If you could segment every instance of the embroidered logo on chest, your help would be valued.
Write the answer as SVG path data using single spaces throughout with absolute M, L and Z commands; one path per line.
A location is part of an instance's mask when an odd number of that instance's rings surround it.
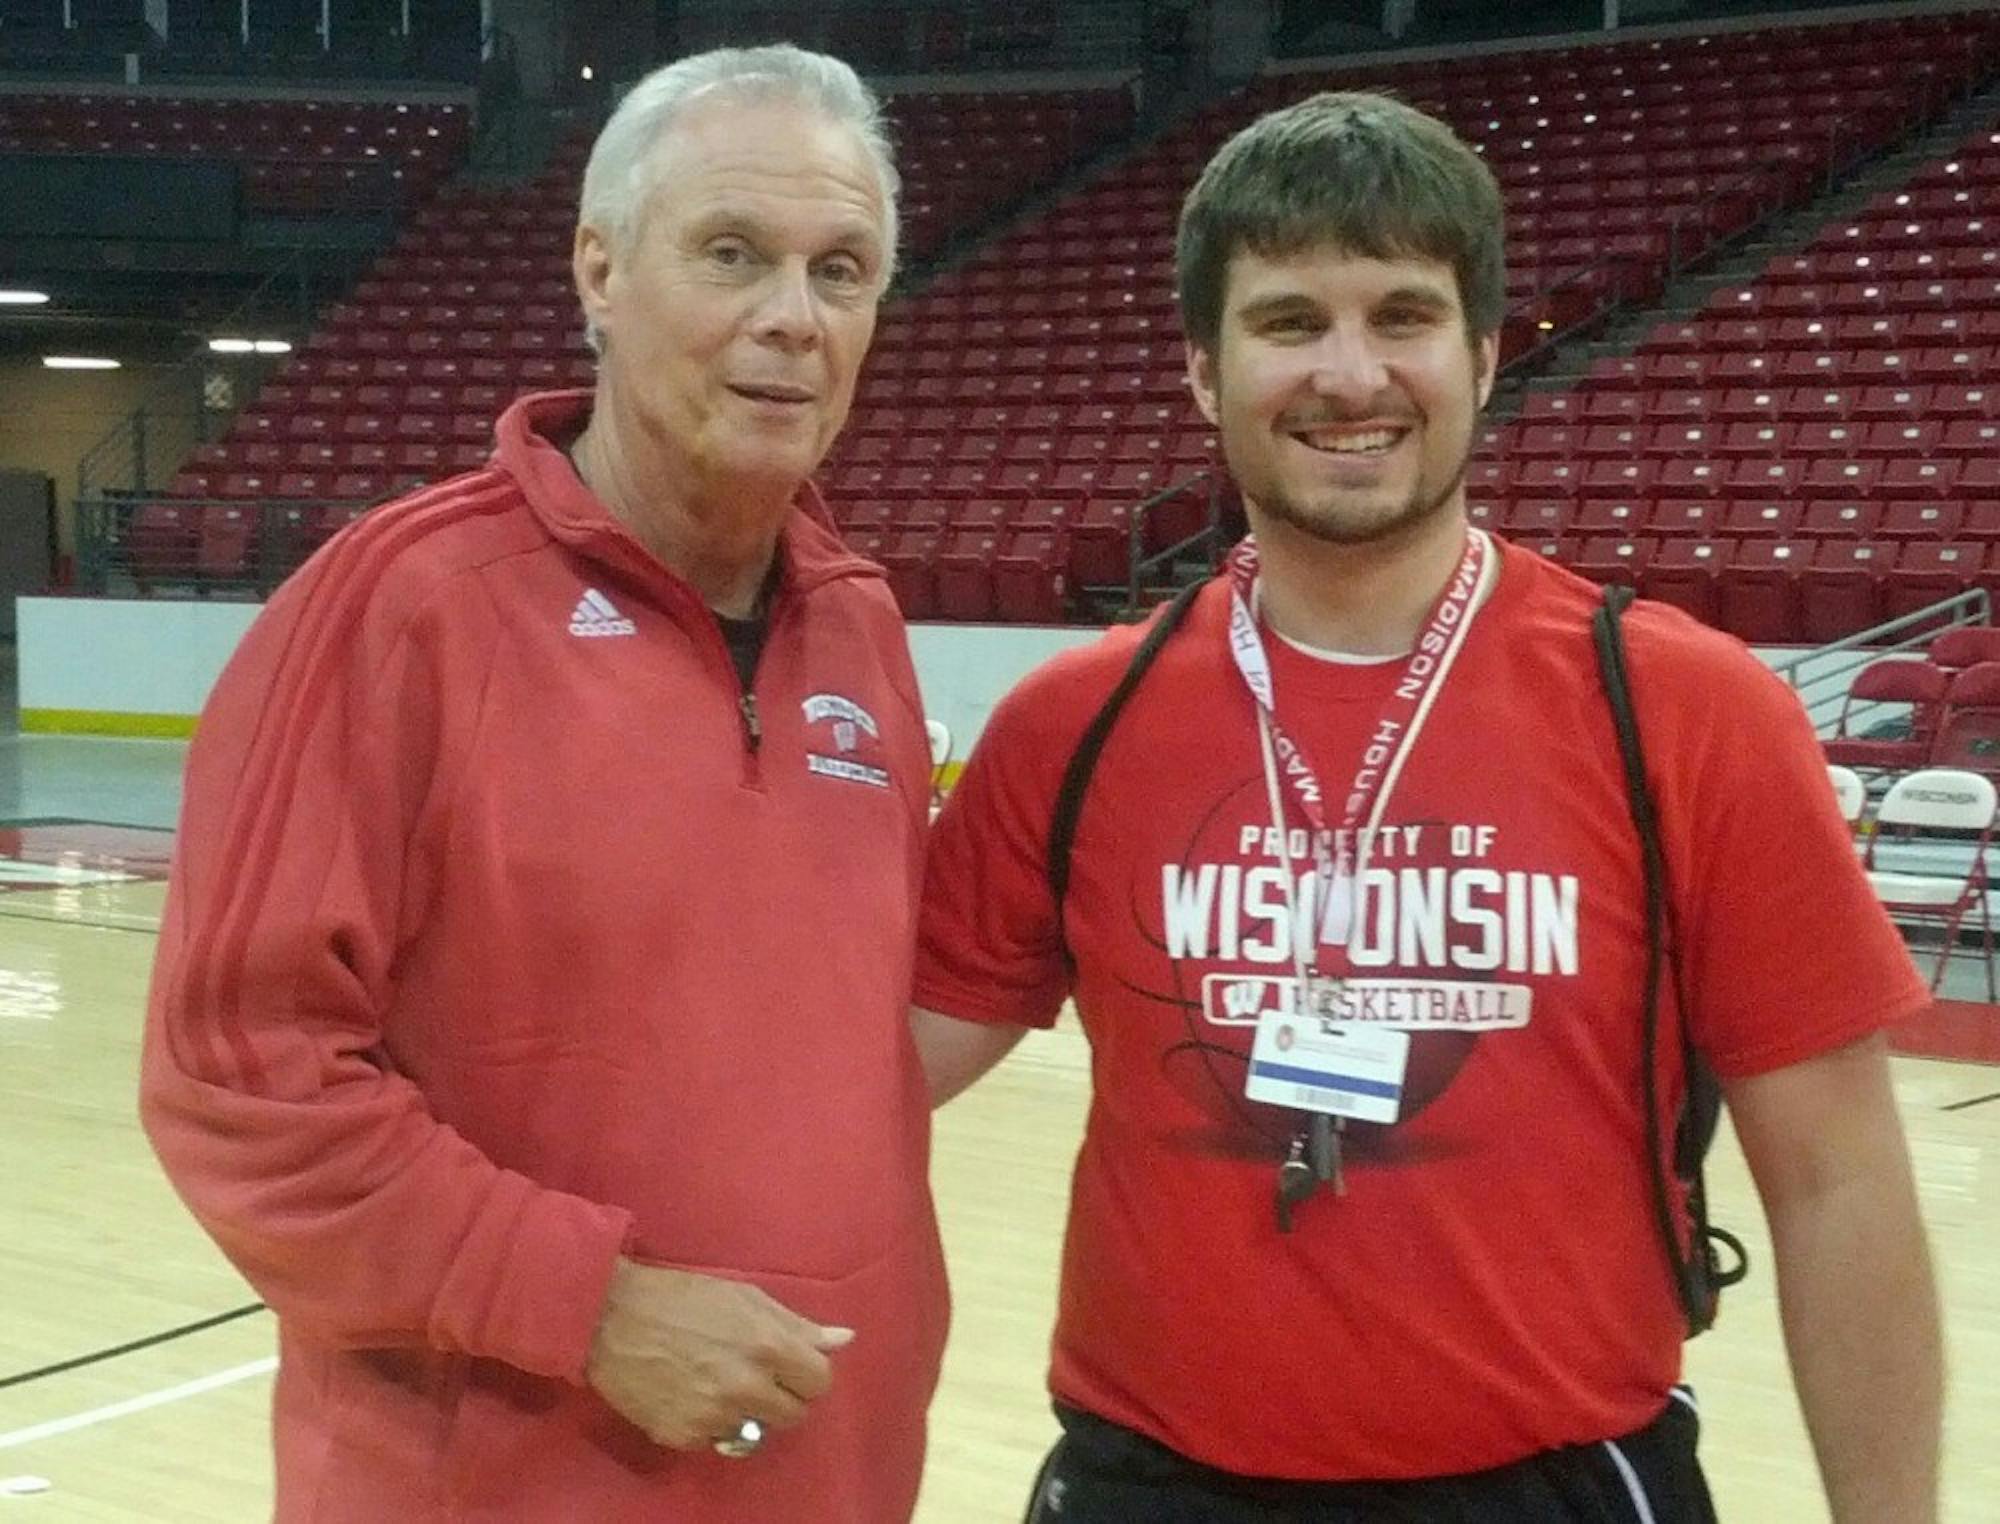
M 570 635 L 586 638 L 629 636 L 636 635 L 636 623 L 621 614 L 605 595 L 594 588 L 588 588 L 579 599 L 571 614 L 568 627 Z
M 833 754 L 811 749 L 811 739 L 806 754 L 807 769 L 816 775 L 883 788 L 890 787 L 890 772 L 865 757 L 879 754 L 880 728 L 869 710 L 845 696 L 821 692 L 803 699 L 801 707 L 808 728 L 825 723 Z M 808 730 L 813 741 L 819 736 Z

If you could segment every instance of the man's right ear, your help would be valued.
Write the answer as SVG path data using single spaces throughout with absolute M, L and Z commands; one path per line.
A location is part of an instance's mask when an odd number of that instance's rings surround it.
M 612 273 L 612 258 L 608 239 L 594 225 L 578 225 L 573 242 L 572 261 L 573 280 L 586 323 L 599 333 L 606 332 L 610 305 L 608 288 Z
M 1185 343 L 1186 367 L 1190 388 L 1198 407 L 1211 425 L 1219 426 L 1218 397 L 1219 390 L 1214 355 L 1191 339 Z

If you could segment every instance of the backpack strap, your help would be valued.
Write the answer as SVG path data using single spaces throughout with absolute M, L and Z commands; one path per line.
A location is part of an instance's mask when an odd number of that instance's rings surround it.
M 1062 932 L 1070 868 L 1071 850 L 1090 778 L 1117 718 L 1158 653 L 1206 583 L 1206 579 L 1183 588 L 1159 613 L 1131 658 L 1121 678 L 1082 735 L 1067 764 L 1055 802 L 1047 838 L 1046 873 L 1058 936 L 1062 940 L 1065 960 L 1074 973 L 1074 961 Z
M 1670 1189 L 1657 1066 L 1660 983 L 1669 942 L 1671 911 L 1657 809 L 1647 784 L 1637 718 L 1632 705 L 1619 617 L 1635 595 L 1629 586 L 1610 585 L 1591 619 L 1601 678 L 1614 722 L 1632 819 L 1640 841 L 1648 943 L 1642 1007 L 1642 1079 L 1653 1212 L 1691 1338 L 1714 1322 L 1720 1290 L 1745 1278 L 1749 1258 L 1740 1238 L 1708 1223 L 1703 1162 L 1719 1120 L 1722 1093 L 1717 1078 L 1695 1049 L 1678 978 L 1675 982 L 1675 1008 L 1686 1095 L 1673 1124 L 1672 1159 L 1674 1175 L 1685 1191 L 1690 1224 L 1685 1251 Z M 1719 1249 L 1731 1250 L 1735 1262 L 1725 1265 Z

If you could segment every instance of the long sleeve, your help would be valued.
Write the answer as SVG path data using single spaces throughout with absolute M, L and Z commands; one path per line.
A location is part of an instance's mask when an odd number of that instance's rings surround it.
M 420 1088 L 396 1068 L 393 1027 L 398 953 L 421 933 L 433 866 L 446 848 L 452 791 L 478 745 L 485 684 L 501 637 L 477 573 L 420 581 L 386 565 L 399 547 L 365 535 L 279 593 L 249 634 L 212 695 L 191 752 L 178 847 L 148 1011 L 140 1109 L 172 1183 L 220 1247 L 281 1317 L 317 1341 L 340 1347 L 419 1347 L 491 1357 L 546 1376 L 579 1380 L 611 1269 L 630 1228 L 629 1213 L 556 1191 L 498 1165 L 433 1115 Z

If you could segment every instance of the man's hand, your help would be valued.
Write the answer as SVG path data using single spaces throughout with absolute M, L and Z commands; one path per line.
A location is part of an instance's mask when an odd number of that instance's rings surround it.
M 755 1418 L 768 1429 L 795 1425 L 805 1414 L 808 1403 L 828 1390 L 833 1374 L 826 1354 L 851 1342 L 853 1330 L 824 1327 L 798 1316 L 752 1285 L 673 1269 L 647 1267 L 621 1257 L 617 1263 L 586 1367 L 587 1381 L 609 1405 L 663 1447 L 695 1450 L 734 1433 L 745 1418 Z

